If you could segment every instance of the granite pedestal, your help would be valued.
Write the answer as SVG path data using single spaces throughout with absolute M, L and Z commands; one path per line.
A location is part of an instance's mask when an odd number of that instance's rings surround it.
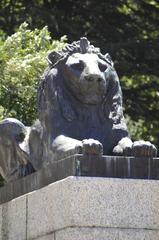
M 57 162 L 38 172 L 21 179 L 15 182 L 8 184 L 0 189 L 0 240 L 100 240 L 159 240 L 159 200 L 158 159 L 142 159 L 118 157 L 109 157 L 103 156 L 100 160 L 95 157 L 87 158 L 81 155 L 75 155 Z
M 62 180 L 58 181 L 36 191 L 34 191 L 8 202 L 0 205 L 0 239 L 3 240 L 89 240 L 159 240 L 159 181 L 149 180 L 122 179 L 112 178 L 88 177 L 69 177 Z

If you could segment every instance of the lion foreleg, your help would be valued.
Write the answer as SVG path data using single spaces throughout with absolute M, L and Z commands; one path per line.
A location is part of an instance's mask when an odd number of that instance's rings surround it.
M 92 139 L 85 139 L 81 141 L 61 135 L 60 135 L 53 141 L 52 148 L 54 157 L 54 160 L 57 160 L 62 159 L 68 156 L 75 154 L 94 155 L 102 155 L 103 153 L 103 146 L 98 140 Z
M 53 156 L 54 160 L 59 160 L 67 157 L 74 154 L 81 153 L 82 143 L 81 141 L 68 137 L 64 136 L 65 135 L 61 135 L 57 137 L 56 137 L 52 144 L 52 146 Z

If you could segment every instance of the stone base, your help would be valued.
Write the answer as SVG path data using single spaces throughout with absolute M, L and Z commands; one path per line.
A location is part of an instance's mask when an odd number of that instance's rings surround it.
M 68 178 L 58 181 L 38 190 L 22 196 L 4 204 L 0 205 L 0 239 L 3 240 L 109 240 L 159 240 L 159 181 L 149 180 L 121 179 L 94 177 L 68 177 Z
M 125 157 L 105 156 L 99 157 L 94 155 L 84 156 L 86 155 L 75 154 L 64 159 L 54 162 L 38 171 L 25 177 L 13 182 L 10 182 L 0 189 L 0 204 L 11 200 L 22 195 L 41 188 L 49 184 L 54 182 L 65 178 L 69 176 L 80 176 L 103 177 L 123 178 L 146 179 L 159 179 L 159 158 L 145 158 Z

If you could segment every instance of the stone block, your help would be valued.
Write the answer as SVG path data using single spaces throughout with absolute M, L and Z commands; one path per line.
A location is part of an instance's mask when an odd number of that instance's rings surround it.
M 151 168 L 149 169 L 151 169 L 150 172 L 149 176 L 150 174 L 149 178 L 152 179 L 159 179 L 159 158 L 153 158 L 152 160 L 151 158 L 150 165 Z
M 26 240 L 26 198 L 27 197 L 23 196 L 16 199 L 1 205 L 2 209 L 2 230 L 1 239 L 4 240 Z
M 88 227 L 136 229 L 150 229 L 154 230 L 159 229 L 159 181 L 124 179 L 79 177 L 69 177 L 65 179 L 54 183 L 42 189 L 36 191 L 28 195 L 28 221 L 27 234 L 28 238 L 36 238 L 64 228 L 73 227 Z
M 28 194 L 28 220 L 27 235 L 29 239 L 32 238 L 36 238 L 40 236 L 54 231 L 64 226 L 67 226 L 70 221 L 70 219 L 69 219 L 71 215 L 70 210 L 70 205 L 69 207 L 70 201 L 67 193 L 71 194 L 70 187 L 72 177 L 68 177 L 70 178 L 53 183 L 46 187 L 36 191 L 32 194 Z M 38 229 L 37 226 L 37 222 L 38 224 Z
M 105 171 L 105 162 L 102 157 L 101 157 L 97 155 L 84 155 L 82 156 L 78 155 L 77 157 L 77 161 L 79 161 L 80 170 L 79 174 L 77 171 L 77 175 L 82 176 L 89 176 L 104 177 L 106 172 Z
M 149 162 L 153 159 L 141 157 L 139 158 L 135 157 L 137 158 L 131 158 L 130 165 L 130 176 L 128 177 L 137 179 L 139 178 L 140 179 L 148 179 L 149 177 L 149 170 L 150 166 Z
M 112 157 L 112 161 L 114 162 L 114 173 L 113 177 L 125 178 L 129 177 L 129 174 L 128 163 L 130 159 L 129 157 Z M 106 161 L 107 163 L 107 160 Z
M 159 231 L 153 230 L 138 229 L 134 229 L 106 228 L 93 228 L 95 227 L 89 228 L 80 227 L 82 228 L 77 228 L 73 227 L 75 228 L 69 228 L 58 231 L 55 234 L 56 240 L 104 240 L 152 240 L 158 240 L 159 238 Z

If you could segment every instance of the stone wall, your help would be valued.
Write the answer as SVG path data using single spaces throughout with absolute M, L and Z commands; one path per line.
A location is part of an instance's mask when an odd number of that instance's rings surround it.
M 3 240 L 89 240 L 159 240 L 159 180 L 145 180 L 125 179 L 94 177 L 69 177 L 58 181 L 38 190 L 29 193 L 6 203 L 0 205 L 0 239 Z

